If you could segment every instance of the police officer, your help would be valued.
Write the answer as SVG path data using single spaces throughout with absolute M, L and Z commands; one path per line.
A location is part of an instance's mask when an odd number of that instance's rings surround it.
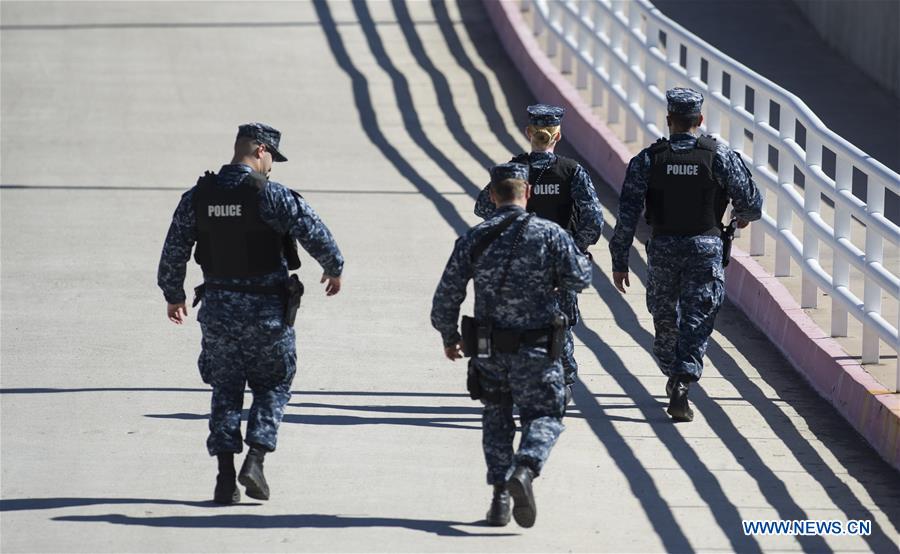
M 742 228 L 761 217 L 762 198 L 739 154 L 708 136 L 700 136 L 702 94 L 688 88 L 674 88 L 666 92 L 670 140 L 661 139 L 635 156 L 629 163 L 621 192 L 618 221 L 610 244 L 614 285 L 623 293 L 628 285 L 628 256 L 639 217 L 646 204 L 646 217 L 652 231 L 647 247 L 648 265 L 647 306 L 654 319 L 655 337 L 653 351 L 661 371 L 669 377 L 665 391 L 670 400 L 667 411 L 674 421 L 691 421 L 694 414 L 688 403 L 689 386 L 701 377 L 704 355 L 717 312 L 724 298 L 723 242 L 721 236 L 722 218 L 730 199 L 737 227 Z
M 591 261 L 581 253 L 571 236 L 555 223 L 525 213 L 529 194 L 527 165 L 511 163 L 496 166 L 491 170 L 491 200 L 497 207 L 489 218 L 458 239 L 435 293 L 431 315 L 432 324 L 442 335 L 445 356 L 451 360 L 460 359 L 463 346 L 457 324 L 468 281 L 474 279 L 476 332 L 481 343 L 478 357 L 472 358 L 472 368 L 483 405 L 483 447 L 487 468 L 487 482 L 495 488 L 487 520 L 490 525 L 505 526 L 510 518 L 510 494 L 514 502 L 513 515 L 520 526 L 532 527 L 537 513 L 531 482 L 540 472 L 563 427 L 562 418 L 565 407 L 565 383 L 560 359 L 551 355 L 554 345 L 561 355 L 565 327 L 561 317 L 557 287 L 576 293 L 591 283 Z M 513 405 L 518 406 L 522 435 L 517 452 L 512 449 L 515 429 Z M 466 347 L 466 355 L 472 355 L 472 345 Z
M 568 231 L 574 238 L 576 245 L 581 252 L 587 253 L 588 248 L 600 239 L 603 223 L 601 207 L 591 180 L 586 171 L 574 160 L 554 154 L 554 149 L 561 139 L 560 125 L 565 112 L 564 108 L 543 104 L 528 106 L 529 124 L 526 128 L 526 134 L 531 144 L 531 152 L 519 154 L 513 158 L 512 162 L 530 165 L 531 196 L 526 209 L 540 217 L 553 221 Z M 567 332 L 563 364 L 567 389 L 567 404 L 571 399 L 571 387 L 577 375 L 577 365 L 574 355 L 573 329 L 579 319 L 577 295 L 574 291 L 561 290 L 561 302 L 569 324 Z M 483 189 L 476 202 L 475 214 L 483 218 L 488 218 L 493 214 L 495 207 L 490 198 L 490 184 Z
M 268 178 L 274 162 L 288 161 L 279 151 L 280 132 L 259 122 L 239 126 L 232 163 L 222 166 L 218 175 L 209 172 L 184 194 L 176 210 L 165 241 L 158 270 L 158 283 L 166 300 L 168 317 L 174 324 L 182 324 L 187 316 L 183 283 L 192 248 L 196 242 L 195 259 L 203 269 L 202 306 L 198 314 L 202 335 L 202 348 L 198 364 L 203 381 L 213 386 L 207 445 L 210 455 L 218 458 L 218 474 L 213 500 L 224 505 L 241 501 L 235 479 L 234 454 L 242 451 L 240 426 L 245 383 L 254 392 L 248 419 L 246 437 L 249 450 L 237 479 L 251 498 L 268 500 L 270 491 L 263 472 L 264 455 L 276 449 L 277 431 L 288 401 L 296 366 L 295 333 L 286 320 L 286 302 L 300 301 L 295 295 L 287 299 L 288 267 L 299 267 L 295 239 L 325 269 L 322 278 L 328 297 L 340 292 L 343 257 L 327 227 L 301 196 Z

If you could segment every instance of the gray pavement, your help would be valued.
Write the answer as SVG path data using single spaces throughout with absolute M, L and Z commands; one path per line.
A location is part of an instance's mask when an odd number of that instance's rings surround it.
M 707 373 L 693 397 L 698 418 L 690 425 L 672 425 L 664 413 L 663 384 L 649 354 L 652 326 L 643 303 L 643 248 L 635 250 L 633 290 L 622 297 L 611 288 L 605 238 L 595 248 L 595 283 L 581 298 L 586 323 L 577 331 L 581 378 L 565 431 L 536 487 L 540 513 L 534 529 L 491 529 L 480 524 L 489 499 L 480 449 L 479 408 L 464 395 L 464 367 L 442 359 L 439 336 L 427 324 L 431 295 L 458 231 L 474 223 L 473 193 L 486 180 L 485 164 L 521 147 L 524 106 L 533 99 L 492 36 L 480 3 L 358 3 L 4 3 L 0 4 L 0 117 L 0 288 L 0 548 L 3 552 L 524 551 L 896 551 L 900 514 L 897 475 L 804 383 L 766 341 L 732 306 L 722 310 L 710 349 Z M 266 462 L 273 499 L 220 509 L 209 503 L 216 468 L 204 448 L 209 395 L 196 370 L 200 330 L 194 321 L 180 328 L 167 323 L 155 276 L 161 242 L 179 196 L 201 172 L 227 161 L 236 126 L 251 119 L 281 127 L 287 162 L 272 177 L 301 191 L 332 228 L 348 260 L 344 291 L 327 299 L 316 284 L 320 269 L 306 257 L 300 275 L 309 288 L 297 323 L 300 366 L 277 452 Z M 741 519 L 871 519 L 874 533 L 867 537 L 747 537 Z M 597 185 L 611 225 L 617 199 L 603 183 Z M 190 269 L 187 287 L 200 281 L 199 271 Z

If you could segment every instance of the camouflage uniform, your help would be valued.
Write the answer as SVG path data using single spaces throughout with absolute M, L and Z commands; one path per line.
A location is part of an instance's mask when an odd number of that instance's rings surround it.
M 664 375 L 695 381 L 701 377 L 705 352 L 717 312 L 724 300 L 724 269 L 722 265 L 722 238 L 711 236 L 657 236 L 647 243 L 648 268 L 647 291 L 647 306 L 654 319 L 655 337 L 653 352 Z M 613 272 L 627 272 L 629 252 L 640 215 L 644 209 L 652 160 L 648 148 L 630 160 L 621 192 L 617 224 L 609 245 Z M 726 192 L 732 203 L 732 215 L 746 221 L 754 221 L 761 217 L 762 198 L 739 154 L 718 142 L 712 166 L 713 178 Z M 669 113 L 677 113 L 685 105 L 698 111 L 703 96 L 687 89 L 673 89 L 669 94 Z M 698 138 L 688 133 L 674 133 L 669 140 L 672 150 L 677 151 L 694 149 Z
M 213 388 L 207 445 L 210 455 L 242 451 L 240 424 L 245 384 L 253 391 L 253 400 L 248 419 L 246 442 L 272 452 L 276 448 L 277 431 L 290 395 L 290 390 L 296 367 L 295 335 L 293 328 L 285 324 L 283 319 L 284 307 L 281 298 L 275 295 L 216 290 L 206 290 L 198 316 L 202 332 L 202 349 L 198 364 L 202 379 Z M 280 184 L 270 181 L 259 193 L 260 215 L 265 222 L 279 233 L 289 233 L 323 268 L 328 275 L 340 276 L 343 266 L 343 258 L 330 232 L 311 207 Z M 197 235 L 192 197 L 195 187 L 183 195 L 174 215 L 163 249 L 158 272 L 158 283 L 168 303 L 177 304 L 185 301 L 184 282 L 186 269 Z M 205 278 L 204 282 L 228 285 L 279 286 L 288 278 L 287 262 L 283 259 L 281 269 L 261 277 L 245 278 Z M 222 166 L 217 178 L 218 185 L 227 188 L 238 186 L 252 170 L 248 165 L 234 164 Z
M 597 242 L 601 236 L 603 224 L 602 210 L 590 177 L 583 167 L 578 164 L 571 182 L 571 196 L 569 200 L 573 206 L 573 216 L 571 222 L 557 222 L 570 232 L 579 251 L 586 253 L 589 247 Z M 577 363 L 574 357 L 574 345 L 573 328 L 580 321 L 577 293 L 569 290 L 560 290 L 559 299 L 562 311 L 568 317 L 570 326 L 567 331 L 565 347 L 562 359 L 566 383 L 572 385 L 577 375 Z M 528 108 L 530 124 L 540 126 L 555 126 L 560 124 L 564 109 L 540 104 Z M 539 173 L 557 162 L 558 156 L 551 152 L 532 152 L 527 155 L 531 172 Z M 484 219 L 488 219 L 494 213 L 495 207 L 490 197 L 490 185 L 486 185 L 476 200 L 474 213 Z M 525 155 L 521 154 L 512 160 L 520 159 Z
M 431 315 L 432 324 L 441 333 L 445 347 L 457 343 L 461 338 L 457 327 L 460 306 L 466 295 L 466 283 L 473 278 L 475 294 L 475 317 L 480 320 L 491 320 L 495 329 L 523 330 L 549 328 L 559 309 L 557 287 L 574 291 L 582 290 L 590 283 L 591 267 L 589 259 L 580 253 L 571 237 L 553 222 L 533 217 L 524 230 L 509 268 L 502 296 L 498 297 L 499 275 L 504 267 L 516 233 L 525 218 L 525 210 L 519 206 L 509 205 L 495 210 L 493 215 L 458 240 L 435 293 Z M 524 465 L 539 475 L 553 445 L 564 428 L 562 422 L 565 400 L 564 378 L 560 361 L 550 359 L 546 347 L 524 346 L 515 353 L 495 353 L 489 358 L 472 358 L 486 396 L 504 396 L 504 401 L 483 400 L 483 445 L 489 484 L 501 484 L 517 465 Z M 474 245 L 487 233 L 513 213 L 519 219 L 490 244 L 473 265 L 470 256 Z M 522 436 L 518 452 L 513 452 L 514 423 L 513 403 L 519 408 Z

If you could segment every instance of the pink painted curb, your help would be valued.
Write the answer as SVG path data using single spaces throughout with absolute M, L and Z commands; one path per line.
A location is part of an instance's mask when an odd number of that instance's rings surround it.
M 726 290 L 728 296 L 785 356 L 818 393 L 832 403 L 854 428 L 865 437 L 886 461 L 900 471 L 900 394 L 889 393 L 876 381 L 832 339 L 810 319 L 782 284 L 745 253 L 735 249 L 726 273 Z M 566 107 L 567 113 L 564 135 L 586 163 L 618 192 L 621 186 L 631 154 L 619 138 L 598 119 L 572 83 L 552 64 L 534 39 L 518 8 L 518 2 L 510 0 L 483 0 L 484 5 L 497 35 L 518 71 L 525 77 L 533 94 L 542 102 Z

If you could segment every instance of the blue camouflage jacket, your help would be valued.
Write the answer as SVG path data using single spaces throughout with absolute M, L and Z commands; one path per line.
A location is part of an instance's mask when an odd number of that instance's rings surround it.
M 612 268 L 614 272 L 627 272 L 629 253 L 640 216 L 644 209 L 652 160 L 648 149 L 644 149 L 629 162 L 620 196 L 618 219 L 609 246 L 612 259 Z M 712 170 L 714 179 L 724 188 L 731 201 L 733 215 L 746 221 L 755 221 L 761 217 L 762 199 L 749 171 L 741 160 L 740 155 L 721 143 L 717 143 L 717 151 L 714 157 Z M 687 150 L 695 147 L 698 138 L 688 133 L 675 133 L 670 138 L 670 143 L 673 150 Z
M 503 292 L 497 290 L 517 231 L 526 212 L 522 207 L 508 205 L 497 209 L 486 221 L 469 230 L 466 234 L 458 239 L 434 295 L 431 314 L 432 325 L 440 332 L 445 346 L 459 342 L 458 324 L 460 307 L 465 298 L 468 280 L 474 279 L 475 319 L 490 319 L 496 328 L 519 329 L 538 329 L 550 326 L 555 315 L 559 312 L 557 287 L 580 292 L 591 282 L 591 262 L 576 247 L 572 238 L 558 224 L 533 216 L 524 230 L 509 267 Z M 509 215 L 519 218 L 485 249 L 474 263 L 471 258 L 473 246 L 492 229 L 503 222 Z
M 332 276 L 341 276 L 344 261 L 331 233 L 312 208 L 302 199 L 295 198 L 287 188 L 276 182 L 270 181 L 259 193 L 260 213 L 263 220 L 280 234 L 289 233 L 322 267 L 325 273 Z M 168 304 L 177 304 L 185 301 L 184 282 L 187 264 L 191 257 L 192 249 L 196 241 L 195 215 L 192 199 L 195 186 L 183 194 L 174 214 L 163 248 L 158 270 L 158 283 Z M 215 282 L 223 284 L 276 285 L 284 282 L 288 274 L 286 259 L 282 261 L 282 269 L 260 277 L 237 279 L 207 279 L 207 282 Z M 218 175 L 218 185 L 225 187 L 236 187 L 253 170 L 249 166 L 241 164 L 229 164 L 222 167 Z M 229 291 L 210 291 L 210 293 L 225 299 L 243 294 Z
M 571 182 L 571 199 L 573 203 L 574 225 L 575 229 L 573 234 L 576 245 L 581 252 L 585 252 L 589 246 L 595 244 L 599 239 L 601 235 L 603 224 L 602 210 L 590 177 L 579 164 Z M 490 185 L 486 185 L 477 198 L 474 213 L 485 220 L 493 214 L 495 207 L 490 198 Z M 530 152 L 529 157 L 529 163 L 533 170 L 539 170 L 556 162 L 557 156 L 551 152 Z

